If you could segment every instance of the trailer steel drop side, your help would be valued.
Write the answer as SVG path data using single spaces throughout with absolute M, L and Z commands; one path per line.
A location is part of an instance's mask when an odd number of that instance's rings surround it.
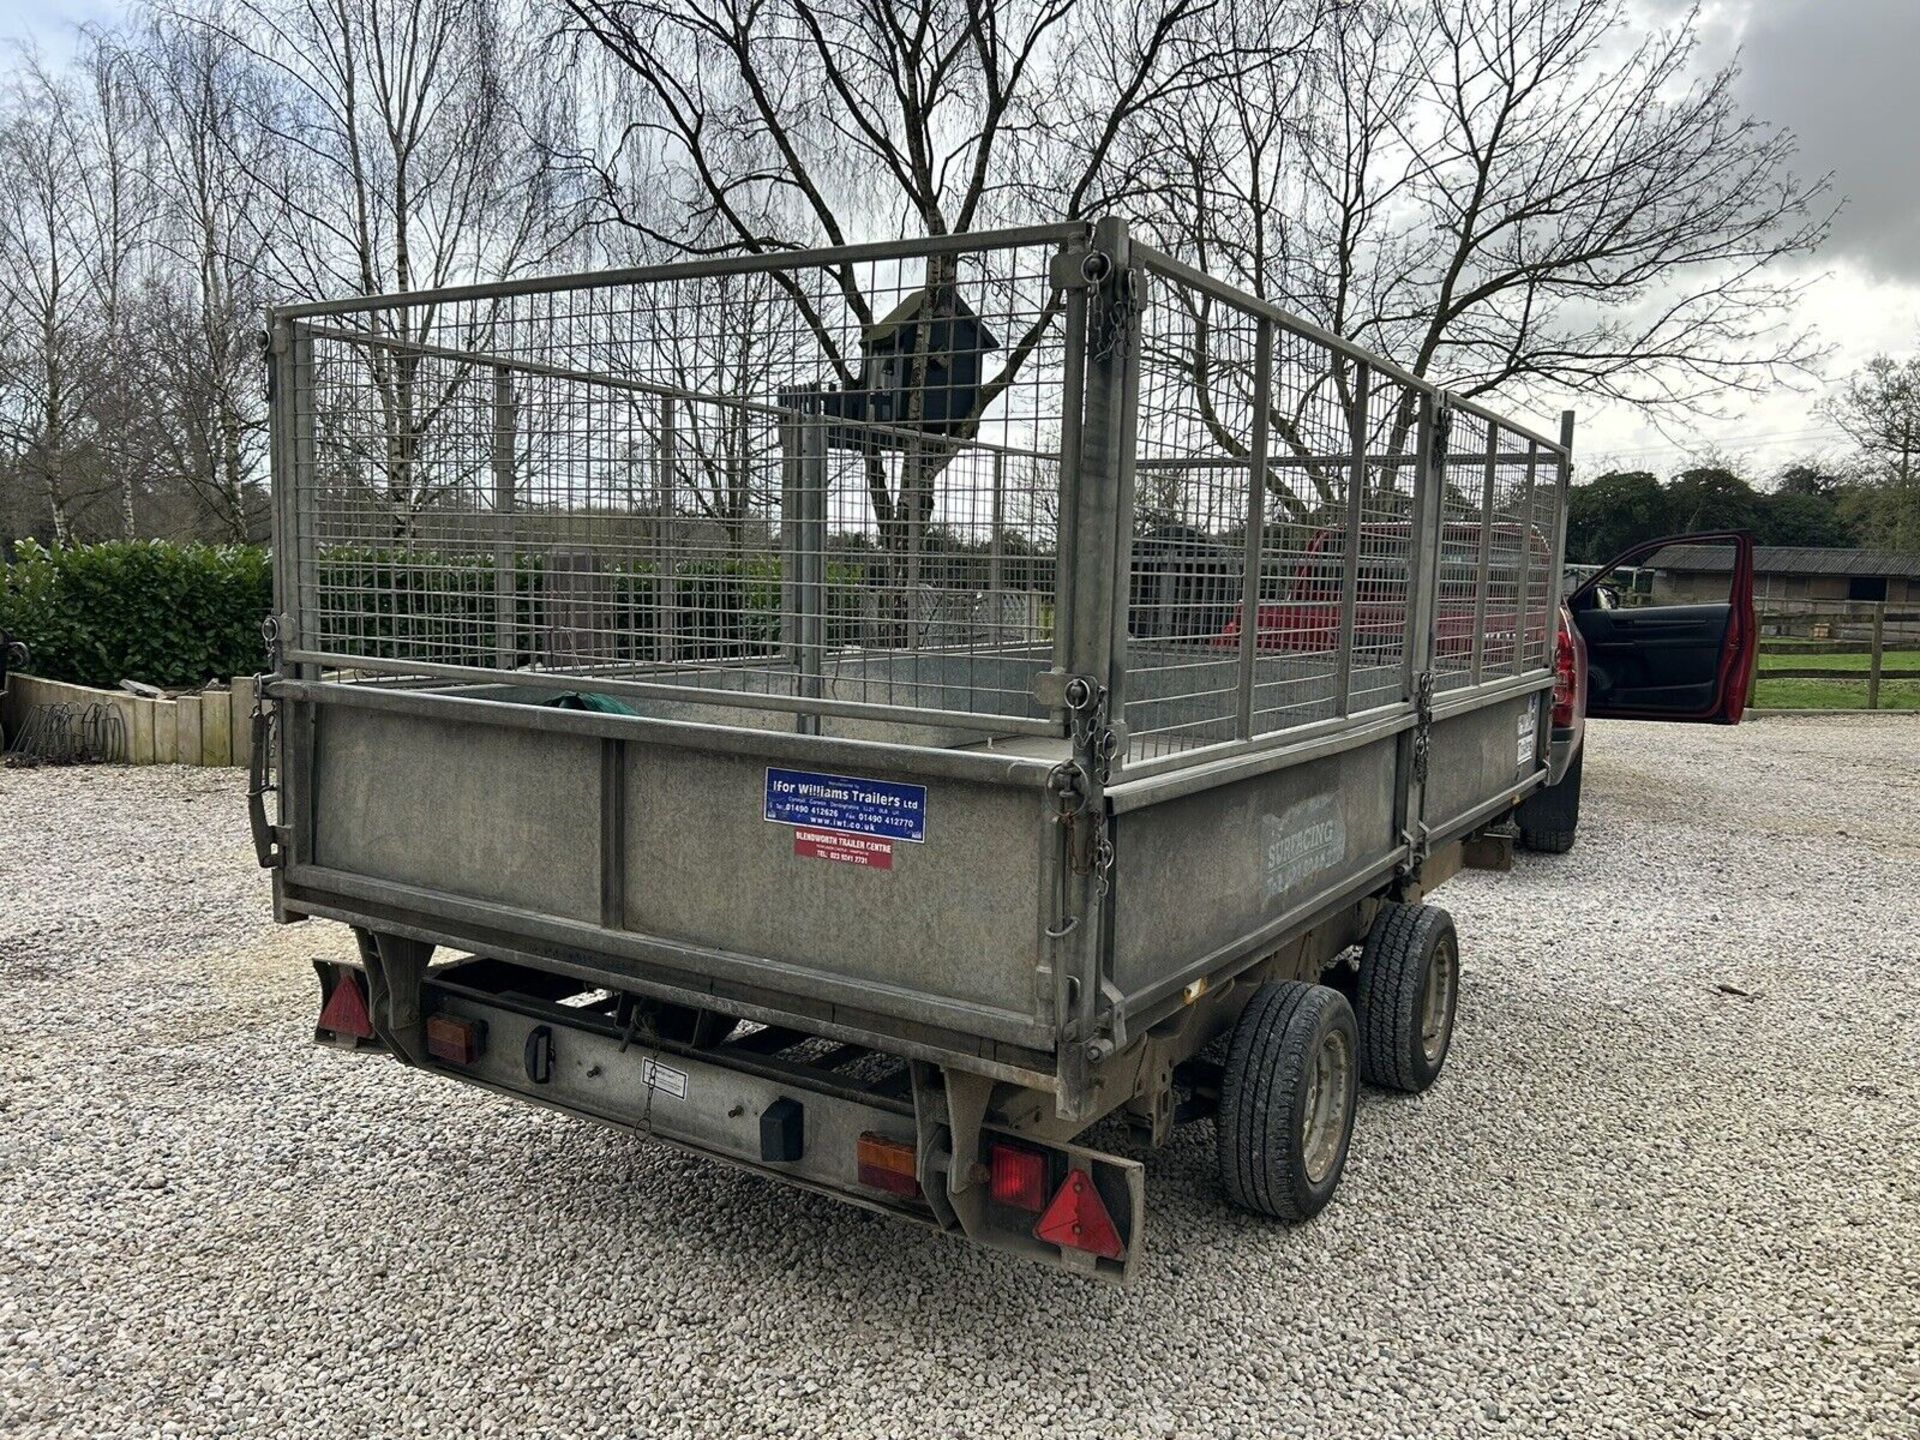
M 362 964 L 322 966 L 322 1038 L 602 1121 L 1003 1249 L 1118 1279 L 1145 1245 L 1144 1165 L 1115 1144 L 1160 1145 L 1177 1124 L 1215 1115 L 1227 1197 L 1284 1218 L 1313 1214 L 1339 1181 L 1360 1081 L 1420 1089 L 1444 1062 L 1457 992 L 1458 944 L 1426 896 L 1543 779 L 1571 434 L 1536 435 L 1144 244 L 1113 220 L 282 307 L 270 319 L 276 608 L 252 795 L 257 838 L 281 918 L 323 917 L 355 927 Z

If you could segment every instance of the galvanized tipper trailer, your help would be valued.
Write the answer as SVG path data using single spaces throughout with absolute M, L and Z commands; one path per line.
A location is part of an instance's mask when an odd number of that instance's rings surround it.
M 1110 1116 L 1157 1145 L 1182 1121 L 1217 1113 L 1224 1189 L 1239 1204 L 1297 1219 L 1325 1204 L 1343 1165 L 1359 1080 L 1421 1089 L 1445 1060 L 1459 969 L 1451 925 L 1421 898 L 1461 863 L 1462 845 L 1542 783 L 1570 441 L 1530 433 L 1099 222 L 285 307 L 270 317 L 277 599 L 253 816 L 280 917 L 339 919 L 359 933 L 362 967 L 323 966 L 322 1037 L 620 1126 L 1004 1249 L 1120 1277 L 1145 1243 L 1143 1165 L 1075 1142 Z M 1330 609 L 1292 640 L 1260 633 L 1261 602 L 1318 595 Z

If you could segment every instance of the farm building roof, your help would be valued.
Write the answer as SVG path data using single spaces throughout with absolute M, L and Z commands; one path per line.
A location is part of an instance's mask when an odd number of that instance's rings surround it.
M 1801 546 L 1756 546 L 1755 551 L 1755 573 L 1766 574 L 1858 576 L 1899 576 L 1920 579 L 1920 555 L 1887 551 Z M 1678 544 L 1659 552 L 1658 568 L 1677 571 L 1724 572 L 1731 568 L 1732 552 L 1729 546 Z

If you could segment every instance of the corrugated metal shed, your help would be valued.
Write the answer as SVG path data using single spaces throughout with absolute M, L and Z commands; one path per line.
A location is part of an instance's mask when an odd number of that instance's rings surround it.
M 1874 550 L 1795 546 L 1756 546 L 1755 551 L 1755 573 L 1765 575 L 1895 577 L 1920 579 L 1920 555 Z M 1678 572 L 1725 572 L 1731 568 L 1732 550 L 1728 546 L 1683 544 L 1668 547 L 1653 557 L 1657 568 Z

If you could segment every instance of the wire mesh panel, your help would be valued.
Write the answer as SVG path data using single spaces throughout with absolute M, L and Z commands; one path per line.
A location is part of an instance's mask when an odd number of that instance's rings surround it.
M 1256 354 L 1265 344 L 1255 315 L 1203 292 L 1158 283 L 1146 291 L 1139 324 L 1139 390 L 1126 661 L 1125 716 L 1136 759 L 1233 739 L 1241 686 L 1239 631 L 1246 580 L 1247 536 L 1263 524 L 1253 486 Z
M 1049 269 L 1066 229 L 965 245 L 876 247 L 838 263 L 741 261 L 293 312 L 297 643 L 305 659 L 385 674 L 590 676 L 600 690 L 698 689 L 707 701 L 771 696 L 815 710 L 876 705 L 1041 723 L 1030 680 L 1051 662 L 1067 341 L 1063 300 Z
M 1412 699 L 1415 627 L 1427 623 L 1436 689 L 1455 689 L 1546 664 L 1556 584 L 1552 571 L 1562 494 L 1558 453 L 1472 407 L 1445 408 L 1438 392 L 1360 351 L 1150 251 L 1146 263 L 1153 280 L 1142 318 L 1126 691 L 1130 759 L 1137 764 Z M 1433 540 L 1431 571 L 1420 569 L 1421 539 Z
M 1421 392 L 1370 368 L 1359 355 L 1191 280 L 1164 263 L 1158 267 L 1142 325 L 1127 709 L 1132 758 L 1143 760 L 1328 719 L 1400 696 Z
M 1411 701 L 1426 663 L 1441 690 L 1489 683 L 1549 662 L 1565 452 L 1271 307 L 1141 245 L 1123 285 L 1083 266 L 1097 229 L 1061 226 L 296 307 L 280 312 L 277 479 L 293 662 L 388 683 L 506 683 L 499 699 L 572 687 L 641 701 L 721 705 L 807 731 L 827 715 L 1066 737 L 1067 715 L 1044 708 L 1035 678 L 1075 653 L 1122 696 L 1130 766 Z M 1071 538 L 1080 523 L 1099 539 L 1096 565 Z M 1066 614 L 1069 578 L 1086 613 Z M 1089 641 L 1112 632 L 1124 655 Z

